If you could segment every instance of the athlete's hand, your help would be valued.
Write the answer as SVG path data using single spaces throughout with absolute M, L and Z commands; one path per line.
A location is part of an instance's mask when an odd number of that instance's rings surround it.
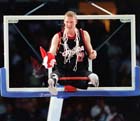
M 97 55 L 97 54 L 96 50 L 92 50 L 89 55 L 89 58 L 93 60 L 94 59 L 96 59 Z
M 51 68 L 53 68 L 56 62 L 55 57 L 52 53 L 48 52 L 46 52 L 41 46 L 40 49 L 41 55 L 43 59 L 43 61 L 42 65 L 44 65 L 46 69 Z

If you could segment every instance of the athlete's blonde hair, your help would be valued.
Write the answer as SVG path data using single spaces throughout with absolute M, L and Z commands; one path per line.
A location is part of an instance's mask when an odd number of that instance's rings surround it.
M 64 16 L 67 17 L 65 16 L 70 17 L 75 17 L 77 20 L 77 14 L 75 12 L 71 11 L 67 11 Z

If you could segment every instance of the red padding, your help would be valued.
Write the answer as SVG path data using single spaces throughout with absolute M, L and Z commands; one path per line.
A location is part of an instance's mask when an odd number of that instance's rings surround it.
M 77 91 L 76 87 L 70 86 L 72 85 L 66 85 L 68 86 L 64 86 L 64 91 L 69 92 L 73 92 Z
M 85 80 L 85 81 L 90 79 L 87 77 L 61 77 L 58 79 L 63 81 L 64 80 Z

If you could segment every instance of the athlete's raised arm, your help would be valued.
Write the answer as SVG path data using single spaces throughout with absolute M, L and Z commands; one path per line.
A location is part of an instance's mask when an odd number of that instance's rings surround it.
M 85 43 L 86 45 L 84 46 L 86 46 L 89 57 L 89 59 L 93 59 L 91 60 L 96 59 L 97 53 L 92 47 L 91 42 L 90 36 L 88 32 L 84 30 L 83 33 L 84 33 Z
M 59 40 L 60 40 L 59 35 L 57 32 L 53 37 L 51 43 L 50 47 L 49 52 L 55 55 L 58 48 Z

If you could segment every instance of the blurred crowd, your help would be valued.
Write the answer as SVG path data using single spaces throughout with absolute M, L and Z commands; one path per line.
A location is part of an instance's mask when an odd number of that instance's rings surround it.
M 81 98 L 83 97 L 76 98 L 70 97 L 72 98 L 66 98 L 64 102 L 62 110 L 61 119 L 60 121 L 139 121 L 140 106 L 139 102 L 140 98 L 139 97 L 135 97 L 135 99 L 130 97 L 126 98 L 108 97 L 93 97 Z M 10 98 L 12 99 L 6 98 L 2 98 L 1 96 L 0 101 L 0 121 L 46 121 L 47 119 L 48 110 L 49 106 L 49 98 Z

